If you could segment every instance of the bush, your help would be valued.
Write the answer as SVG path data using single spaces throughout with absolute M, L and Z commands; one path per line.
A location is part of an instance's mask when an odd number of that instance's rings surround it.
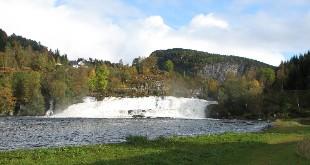
M 305 139 L 297 144 L 297 154 L 308 159 L 310 159 L 310 138 L 306 138 L 308 139 Z
M 146 136 L 138 136 L 130 135 L 126 137 L 126 143 L 129 144 L 135 145 L 140 144 L 145 144 L 149 142 L 149 141 Z

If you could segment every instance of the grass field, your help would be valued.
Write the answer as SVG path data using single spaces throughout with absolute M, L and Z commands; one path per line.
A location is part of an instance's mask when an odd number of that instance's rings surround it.
M 0 164 L 59 164 L 239 164 L 256 164 L 260 165 L 273 164 L 285 165 L 300 164 L 310 164 L 310 135 L 310 126 L 303 125 L 293 121 L 275 121 L 274 127 L 260 133 L 241 133 L 243 134 L 229 133 L 219 135 L 188 137 L 159 138 L 155 140 L 150 141 L 143 137 L 128 137 L 128 142 L 120 144 L 112 144 L 88 146 L 76 147 L 70 147 L 46 149 L 23 150 L 4 152 L 0 152 Z

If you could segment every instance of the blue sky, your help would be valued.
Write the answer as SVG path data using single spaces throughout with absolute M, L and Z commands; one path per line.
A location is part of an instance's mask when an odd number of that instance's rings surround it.
M 293 55 L 309 51 L 310 34 L 310 0 L 195 0 L 75 0 L 0 0 L 0 27 L 10 34 L 14 33 L 37 40 L 53 49 L 59 49 L 71 59 L 92 57 L 116 62 L 121 59 L 129 64 L 133 58 L 140 56 L 148 56 L 153 50 L 179 47 L 193 49 L 215 53 L 243 56 L 265 62 L 277 66 L 282 60 L 286 60 Z
M 124 0 L 123 2 L 128 5 L 133 6 L 144 12 L 144 14 L 149 16 L 154 15 L 159 15 L 163 17 L 169 25 L 175 27 L 182 26 L 192 19 L 191 18 L 200 13 L 217 13 L 223 15 L 227 17 L 237 17 L 240 15 L 254 15 L 259 12 L 265 12 L 275 17 L 284 17 L 289 16 L 292 14 L 300 15 L 300 14 L 309 12 L 310 8 L 310 3 L 305 0 L 275 0 L 271 1 L 265 0 L 193 0 L 129 0 Z
M 177 27 L 181 26 L 185 24 L 190 21 L 192 17 L 196 15 L 198 13 L 211 13 L 223 10 L 227 4 L 228 3 L 223 3 L 222 1 L 218 1 L 216 4 L 212 3 L 196 1 L 198 2 L 194 3 L 190 0 L 186 1 L 182 0 L 183 1 L 150 1 L 134 0 L 125 1 L 132 6 L 136 6 L 147 15 L 151 16 L 152 15 L 159 15 L 163 17 L 170 26 Z

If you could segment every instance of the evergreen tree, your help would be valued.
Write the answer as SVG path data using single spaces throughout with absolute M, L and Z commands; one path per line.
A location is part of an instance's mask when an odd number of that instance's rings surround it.
M 6 32 L 1 29 L 0 30 L 0 52 L 4 52 L 5 50 L 5 49 L 7 42 L 8 37 L 6 33 Z

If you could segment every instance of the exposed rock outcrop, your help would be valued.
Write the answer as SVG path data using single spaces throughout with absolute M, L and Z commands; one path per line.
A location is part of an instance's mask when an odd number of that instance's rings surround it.
M 241 64 L 234 63 L 218 62 L 220 63 L 207 64 L 203 67 L 201 71 L 199 71 L 199 75 L 200 75 L 203 77 L 215 79 L 221 82 L 223 82 L 225 79 L 227 74 L 232 74 L 240 76 L 242 76 L 248 69 L 245 65 Z

